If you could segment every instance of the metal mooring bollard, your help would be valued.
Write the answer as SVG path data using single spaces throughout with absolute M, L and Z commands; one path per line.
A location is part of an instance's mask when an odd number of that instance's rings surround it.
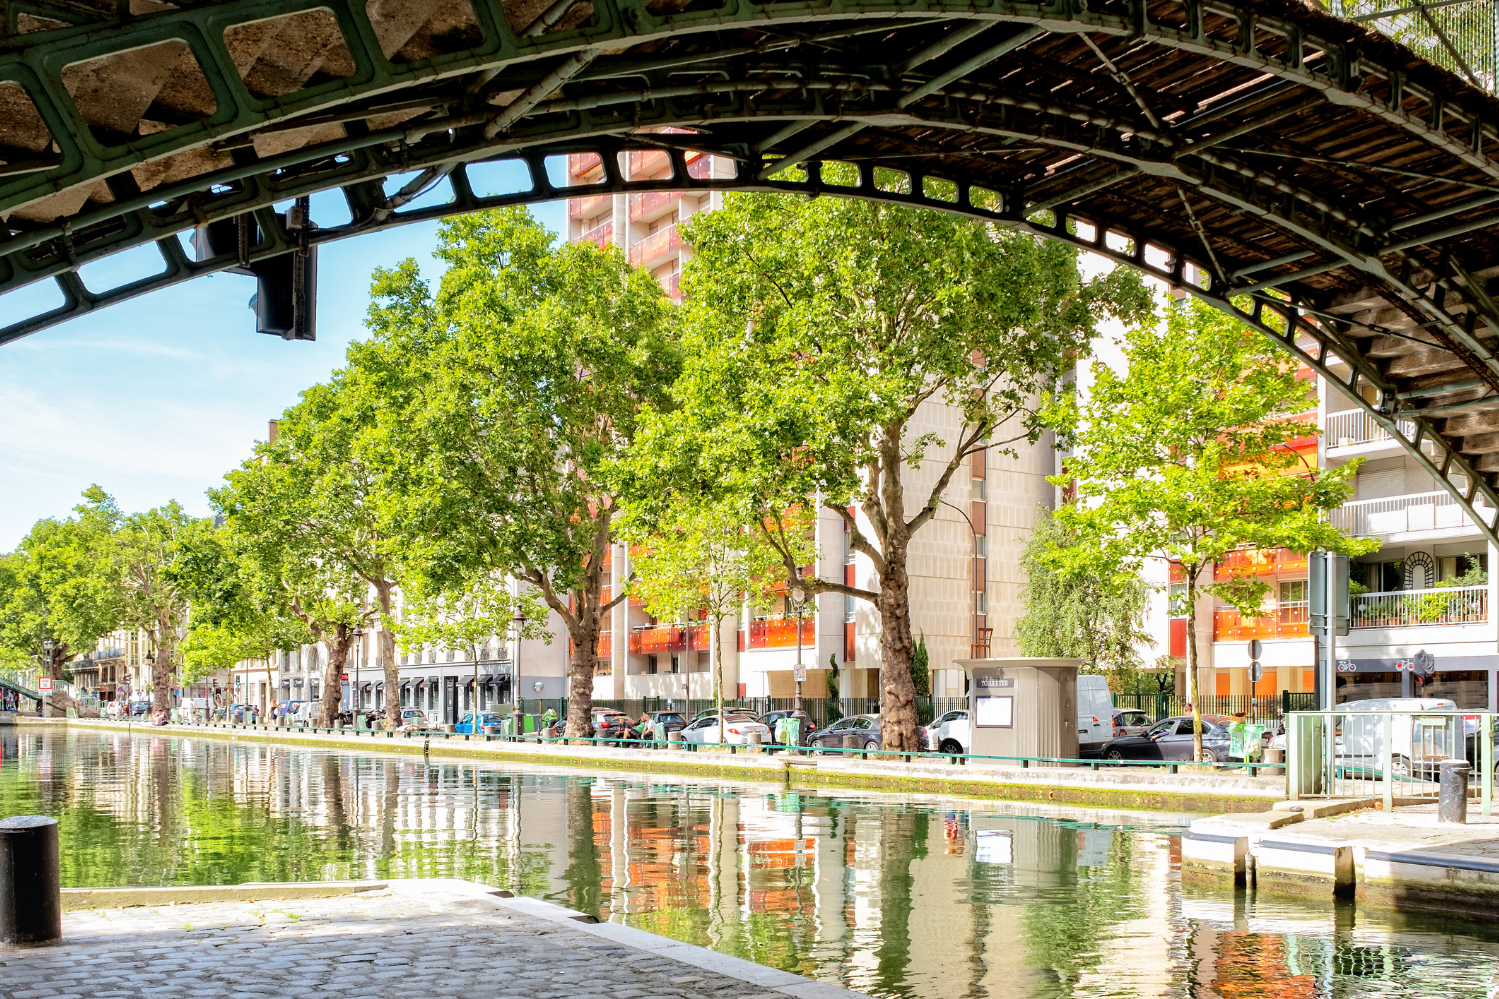
M 0 821 L 0 946 L 29 947 L 57 944 L 61 939 L 61 909 L 58 824 L 55 819 L 43 816 L 14 816 Z
M 1468 784 L 1471 767 L 1466 759 L 1447 759 L 1440 762 L 1440 786 L 1438 806 L 1438 823 L 1449 823 L 1466 824 Z

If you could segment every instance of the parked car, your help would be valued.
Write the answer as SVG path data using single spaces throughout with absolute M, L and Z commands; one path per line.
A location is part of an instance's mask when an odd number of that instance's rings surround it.
M 504 724 L 504 716 L 497 712 L 482 711 L 478 713 L 477 732 L 475 728 L 474 712 L 464 712 L 461 719 L 455 726 L 454 733 L 469 734 L 483 734 L 485 728 L 490 727 L 497 729 Z
M 635 738 L 635 720 L 615 709 L 597 708 L 592 711 L 593 732 L 595 738 L 604 739 Z
M 1100 755 L 1103 745 L 1115 736 L 1112 731 L 1113 705 L 1106 677 L 1095 675 L 1082 675 L 1077 677 L 1078 735 L 1079 757 L 1086 758 Z
M 816 727 L 811 717 L 805 711 L 785 710 L 775 710 L 760 716 L 758 721 L 768 727 L 774 735 L 778 723 L 784 718 L 791 717 L 799 717 L 801 724 L 797 745 L 807 745 L 809 737 Z
M 664 725 L 664 729 L 667 733 L 674 732 L 679 732 L 686 728 L 689 723 L 685 716 L 678 712 L 672 711 L 658 711 L 651 714 L 652 722 Z
M 683 730 L 683 741 L 692 744 L 714 744 L 749 745 L 752 734 L 758 734 L 763 745 L 771 742 L 771 731 L 752 715 L 741 713 L 732 714 L 726 711 L 724 721 L 724 736 L 720 737 L 719 720 L 716 714 L 698 718 Z
M 413 708 L 404 708 L 401 715 L 402 727 L 410 727 L 418 731 L 427 729 L 430 725 L 424 710 Z
M 955 709 L 946 712 L 934 719 L 925 729 L 926 746 L 934 747 L 936 752 L 950 755 L 971 753 L 971 730 L 968 709 Z
M 1113 713 L 1113 730 L 1112 739 L 1130 735 L 1141 735 L 1151 724 L 1151 720 L 1148 714 L 1142 710 L 1134 709 L 1114 708 Z
M 1175 716 L 1157 722 L 1140 735 L 1126 736 L 1111 740 L 1102 747 L 1101 757 L 1111 760 L 1157 760 L 1190 762 L 1193 758 L 1193 721 L 1191 716 Z M 1233 720 L 1224 716 L 1202 715 L 1203 762 L 1243 762 L 1229 754 L 1230 738 L 1228 727 Z
M 150 710 L 150 701 L 132 701 L 129 706 L 131 716 L 135 717 L 147 715 Z M 247 706 L 239 705 L 242 711 Z M 234 720 L 239 721 L 245 720 L 242 717 Z

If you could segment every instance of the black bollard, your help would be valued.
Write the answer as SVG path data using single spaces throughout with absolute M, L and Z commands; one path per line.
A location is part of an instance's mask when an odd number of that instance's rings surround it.
M 1447 759 L 1440 762 L 1440 784 L 1438 808 L 1438 823 L 1466 824 L 1468 784 L 1471 768 L 1470 764 L 1464 759 Z
M 44 946 L 61 941 L 61 910 L 58 824 L 55 819 L 43 816 L 14 816 L 0 821 L 0 945 L 15 947 Z

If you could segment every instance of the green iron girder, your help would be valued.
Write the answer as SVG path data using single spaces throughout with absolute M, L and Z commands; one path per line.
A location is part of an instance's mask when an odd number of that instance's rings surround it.
M 1499 104 L 1385 39 L 1298 3 L 1113 0 L 1079 3 L 704 2 L 673 12 L 664 0 L 594 0 L 581 20 L 564 3 L 520 20 L 495 0 L 474 0 L 475 42 L 404 63 L 387 57 L 369 8 L 357 1 L 234 0 L 123 18 L 80 12 L 76 24 L 0 38 L 0 87 L 22 88 L 51 136 L 52 147 L 0 155 L 0 343 L 155 289 L 290 251 L 296 244 L 274 206 L 319 192 L 341 190 L 352 220 L 303 236 L 311 245 L 445 215 L 582 194 L 727 190 L 837 194 L 954 212 L 1066 242 L 1149 273 L 1242 318 L 1331 380 L 1449 489 L 1490 540 L 1499 543 L 1499 468 L 1469 426 L 1499 389 L 1499 305 L 1489 284 L 1499 265 Z M 152 104 L 153 127 L 129 133 L 99 127 L 77 100 L 77 70 L 170 42 L 191 54 L 209 96 L 198 115 Z M 245 26 L 306 11 L 328 11 L 349 57 L 340 75 L 257 97 L 230 37 Z M 259 236 L 246 254 L 191 260 L 179 237 L 208 222 L 249 215 Z M 161 252 L 161 272 L 117 288 L 90 289 L 77 273 L 82 265 L 149 243 Z M 505 158 L 523 164 L 529 187 L 488 198 L 475 192 L 470 169 Z M 408 209 L 386 191 L 387 177 L 412 174 L 452 189 L 448 203 Z M 61 289 L 64 305 L 38 316 L 8 315 L 5 294 L 48 279 Z M 586 188 L 551 179 L 549 157 L 598 154 L 604 180 Z M 667 148 L 674 166 L 671 177 L 632 180 L 619 169 L 620 153 Z M 734 163 L 734 176 L 692 177 L 683 155 L 688 148 Z M 857 185 L 834 184 L 833 159 L 857 166 Z M 277 142 L 279 132 L 332 129 L 307 142 Z M 41 208 L 71 196 L 79 207 L 54 213 Z M 160 170 L 144 191 L 139 170 Z

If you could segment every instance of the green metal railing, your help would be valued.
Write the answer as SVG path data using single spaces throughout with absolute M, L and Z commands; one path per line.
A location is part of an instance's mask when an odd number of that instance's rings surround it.
M 463 741 L 502 742 L 541 746 L 585 746 L 735 755 L 741 752 L 750 753 L 857 757 L 862 760 L 915 762 L 920 761 L 944 761 L 957 767 L 980 761 L 1017 765 L 1022 769 L 1050 767 L 1072 767 L 1093 770 L 1120 768 L 1164 771 L 1171 774 L 1182 772 L 1246 772 L 1252 775 L 1280 775 L 1283 764 L 1255 762 L 1225 763 L 1202 763 L 1156 760 L 1109 760 L 1038 756 L 1013 756 L 927 752 L 770 743 L 755 744 L 667 742 L 613 737 L 567 737 L 545 738 L 531 731 L 518 736 L 510 732 L 508 718 L 503 732 L 462 733 L 428 729 L 374 729 L 330 728 L 292 723 L 283 727 L 266 723 L 217 722 L 191 723 L 190 727 L 319 734 L 384 740 Z

